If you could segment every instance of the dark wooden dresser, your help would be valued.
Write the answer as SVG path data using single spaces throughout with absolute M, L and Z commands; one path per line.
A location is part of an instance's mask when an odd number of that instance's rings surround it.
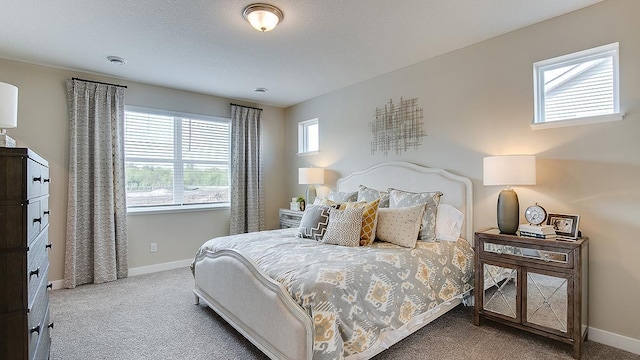
M 50 182 L 48 162 L 32 151 L 25 148 L 8 148 L 0 147 L 0 282 L 3 288 L 0 294 L 0 359 L 48 359 L 50 348 L 50 334 L 53 324 L 49 318 L 49 297 L 48 292 L 51 286 L 48 282 L 48 251 L 51 247 L 48 237 L 49 209 L 48 203 Z

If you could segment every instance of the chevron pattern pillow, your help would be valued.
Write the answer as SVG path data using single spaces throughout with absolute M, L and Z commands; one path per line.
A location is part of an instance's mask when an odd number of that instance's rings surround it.
M 427 241 L 436 241 L 435 230 L 437 210 L 440 198 L 443 194 L 441 191 L 416 193 L 390 188 L 388 190 L 390 194 L 390 208 L 399 208 L 422 204 L 426 204 L 425 210 L 423 215 L 422 224 L 418 237 L 418 240 Z
M 352 208 L 344 210 L 330 209 L 329 222 L 325 236 L 323 238 L 323 243 L 354 247 L 359 246 L 363 212 L 363 208 Z
M 330 207 L 318 205 L 311 205 L 306 208 L 301 220 L 300 226 L 296 234 L 296 237 L 301 238 L 309 238 L 318 241 L 322 241 L 326 231 L 329 220 L 329 213 Z

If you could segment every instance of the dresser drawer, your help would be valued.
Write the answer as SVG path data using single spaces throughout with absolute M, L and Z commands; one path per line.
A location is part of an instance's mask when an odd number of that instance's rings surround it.
M 45 316 L 48 310 L 49 303 L 48 292 L 46 286 L 43 286 L 39 288 L 33 303 L 28 310 L 28 321 L 29 325 L 27 329 L 29 340 L 29 353 L 34 354 L 40 336 L 45 333 L 48 325 Z
M 31 202 L 27 205 L 27 244 L 31 243 L 39 234 L 41 230 L 42 226 L 42 220 L 41 201 L 35 201 Z
M 27 191 L 27 198 L 29 199 L 40 196 L 45 195 L 49 193 L 49 169 L 41 164 L 31 159 L 27 159 L 27 177 L 26 181 Z
M 49 353 L 50 349 L 51 339 L 50 333 L 53 325 L 50 321 L 50 313 L 49 308 L 47 308 L 43 324 L 43 329 L 40 335 L 36 346 L 35 353 L 30 353 L 30 359 L 37 360 L 45 360 L 49 359 Z
M 50 213 L 49 206 L 49 200 L 48 196 L 46 197 L 45 197 L 40 200 L 41 222 L 41 229 L 45 229 L 46 227 L 49 223 L 49 217 Z
M 28 286 L 28 295 L 29 303 L 30 305 L 37 290 L 43 281 L 45 282 L 43 286 L 46 286 L 46 282 L 48 281 L 48 256 L 46 247 L 48 243 L 48 233 L 46 230 L 30 246 L 27 256 L 27 264 L 26 275 Z

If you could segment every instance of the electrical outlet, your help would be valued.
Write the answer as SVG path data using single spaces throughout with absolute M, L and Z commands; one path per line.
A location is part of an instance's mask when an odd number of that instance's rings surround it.
M 154 253 L 158 251 L 157 244 L 158 243 L 151 243 L 150 246 L 150 252 L 153 253 Z

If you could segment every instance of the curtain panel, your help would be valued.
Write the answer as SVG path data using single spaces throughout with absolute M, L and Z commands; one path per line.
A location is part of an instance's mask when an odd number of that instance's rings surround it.
M 234 234 L 265 230 L 264 191 L 263 172 L 261 154 L 261 110 L 237 105 L 231 105 L 231 166 L 230 233 Z
M 74 80 L 68 80 L 67 85 L 70 125 L 70 147 L 66 247 L 64 285 L 69 288 L 88 283 L 102 283 L 126 277 L 128 272 L 126 225 L 126 201 L 124 167 L 124 87 Z

